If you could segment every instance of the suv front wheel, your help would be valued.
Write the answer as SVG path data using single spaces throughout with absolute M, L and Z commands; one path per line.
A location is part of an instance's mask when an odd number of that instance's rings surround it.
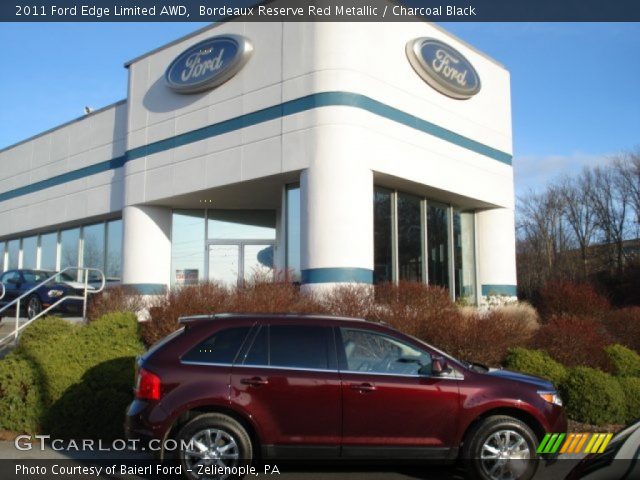
M 230 478 L 238 479 L 244 477 L 241 472 L 251 465 L 253 458 L 253 450 L 251 441 L 247 432 L 237 421 L 230 417 L 222 414 L 212 413 L 200 415 L 187 423 L 179 432 L 178 439 L 180 446 L 179 458 L 185 477 L 190 479 L 211 478 L 223 480 Z
M 538 467 L 538 457 L 536 451 L 538 443 L 536 436 L 530 427 L 523 422 L 515 418 L 507 416 L 491 416 L 481 421 L 469 431 L 464 443 L 462 455 L 468 469 L 469 477 L 473 479 L 490 480 L 508 479 L 513 480 L 529 480 L 534 476 Z

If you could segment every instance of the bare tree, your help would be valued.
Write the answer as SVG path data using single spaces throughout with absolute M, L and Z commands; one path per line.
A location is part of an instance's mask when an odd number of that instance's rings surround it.
M 582 268 L 582 278 L 585 279 L 589 276 L 588 259 L 588 251 L 597 229 L 596 214 L 589 197 L 593 187 L 594 182 L 593 175 L 590 169 L 584 168 L 580 175 L 576 178 L 564 177 L 560 180 L 557 190 L 562 200 L 563 213 L 566 220 L 572 231 L 579 248 Z
M 630 206 L 633 210 L 635 226 L 635 237 L 640 236 L 640 147 L 635 150 L 624 153 L 614 159 L 614 166 L 620 179 L 620 186 L 622 190 L 622 194 L 628 201 Z
M 603 235 L 605 243 L 613 245 L 614 256 L 611 263 L 615 264 L 616 270 L 620 274 L 624 267 L 624 253 L 623 244 L 627 228 L 628 212 L 628 200 L 623 191 L 623 178 L 615 168 L 598 166 L 593 169 L 593 186 L 590 191 L 589 198 L 593 206 L 596 216 L 598 226 Z

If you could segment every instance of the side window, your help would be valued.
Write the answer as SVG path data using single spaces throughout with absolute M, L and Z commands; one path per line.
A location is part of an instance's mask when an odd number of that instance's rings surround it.
M 262 326 L 253 341 L 242 363 L 246 365 L 263 366 L 268 366 L 268 327 Z
M 12 278 L 19 279 L 19 273 L 14 271 L 9 271 L 11 272 L 7 272 L 0 277 L 0 282 L 6 285 L 9 281 Z
M 347 370 L 354 372 L 363 372 L 406 375 L 418 375 L 420 369 L 430 371 L 431 358 L 429 354 L 391 336 L 365 330 L 341 328 L 342 343 L 347 364 Z
M 293 325 L 271 325 L 270 330 L 270 366 L 317 369 L 329 369 L 329 336 L 331 331 L 328 327 Z
M 229 364 L 233 363 L 235 357 L 250 329 L 249 327 L 240 327 L 236 328 L 231 328 L 220 331 L 199 344 L 181 357 L 183 361 L 210 363 Z

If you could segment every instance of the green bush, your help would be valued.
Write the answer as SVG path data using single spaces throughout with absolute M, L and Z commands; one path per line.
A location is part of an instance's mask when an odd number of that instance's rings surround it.
M 0 361 L 0 429 L 4 429 L 17 432 L 24 432 L 32 434 L 39 433 L 40 420 L 43 413 L 43 403 L 37 385 L 41 382 L 37 371 L 31 362 L 12 352 Z
M 601 371 L 587 367 L 576 367 L 569 370 L 568 376 L 560 386 L 561 395 L 565 403 L 568 415 L 571 419 L 581 422 L 598 425 L 610 423 L 623 423 L 627 416 L 627 408 L 624 391 L 615 377 Z
M 568 372 L 564 366 L 553 359 L 545 352 L 541 350 L 534 350 L 518 347 L 510 349 L 507 355 L 505 363 L 507 368 L 524 373 L 537 376 L 551 380 L 554 384 L 558 385 L 566 379 Z
M 17 365 L 4 364 L 10 357 L 19 363 L 20 375 L 29 379 L 22 382 L 24 395 L 31 400 L 24 408 L 25 421 L 21 424 L 13 419 L 4 428 L 20 431 L 31 431 L 37 429 L 61 438 L 113 438 L 122 435 L 122 426 L 127 403 L 131 401 L 135 359 L 144 349 L 139 339 L 137 318 L 131 313 L 111 313 L 85 326 L 74 325 L 62 319 L 48 318 L 39 320 L 26 328 L 18 347 L 7 359 L 0 361 L 0 372 L 8 371 Z M 0 401 L 0 419 L 7 417 L 9 402 Z M 4 378 L 0 373 L 0 390 Z M 16 386 L 11 389 L 21 391 Z
M 624 393 L 626 402 L 626 423 L 630 422 L 640 417 L 640 378 L 634 377 L 620 377 L 618 380 Z
M 625 377 L 640 377 L 640 355 L 634 351 L 622 345 L 616 344 L 605 347 L 605 351 L 613 368 L 615 375 Z

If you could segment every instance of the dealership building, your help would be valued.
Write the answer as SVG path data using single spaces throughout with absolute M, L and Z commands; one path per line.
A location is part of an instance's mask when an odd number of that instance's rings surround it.
M 210 280 L 235 285 L 256 274 L 289 271 L 304 291 L 318 291 L 347 283 L 370 284 L 406 280 L 446 286 L 453 296 L 481 303 L 489 294 L 516 295 L 513 171 L 509 72 L 497 62 L 432 23 L 338 23 L 244 22 L 240 19 L 213 25 L 128 61 L 128 98 L 0 150 L 0 270 L 31 268 L 58 270 L 72 265 L 103 269 L 108 278 L 148 294 L 161 292 L 174 285 Z

